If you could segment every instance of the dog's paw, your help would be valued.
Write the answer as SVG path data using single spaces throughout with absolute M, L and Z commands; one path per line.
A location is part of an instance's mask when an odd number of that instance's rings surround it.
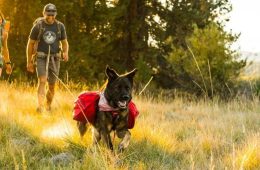
M 123 152 L 125 149 L 124 144 L 120 143 L 122 144 L 119 144 L 118 149 L 119 152 Z

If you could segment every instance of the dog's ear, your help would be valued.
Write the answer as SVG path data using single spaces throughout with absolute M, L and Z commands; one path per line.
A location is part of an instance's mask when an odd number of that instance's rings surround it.
M 108 78 L 109 81 L 112 81 L 118 78 L 119 76 L 114 69 L 111 69 L 108 65 L 106 68 L 106 74 Z
M 133 83 L 133 79 L 137 71 L 136 67 L 135 69 L 126 74 L 126 76 L 129 80 L 131 83 L 132 85 Z

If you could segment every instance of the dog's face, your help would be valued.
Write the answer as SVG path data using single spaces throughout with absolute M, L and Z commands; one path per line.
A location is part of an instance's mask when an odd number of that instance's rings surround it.
M 115 108 L 126 109 L 127 109 L 128 104 L 132 98 L 132 94 L 133 80 L 135 74 L 137 70 L 135 69 L 123 75 L 118 75 L 115 70 L 111 69 L 108 66 L 106 69 L 106 74 L 108 78 L 108 82 L 107 86 L 105 90 L 105 96 L 107 100 L 109 105 Z

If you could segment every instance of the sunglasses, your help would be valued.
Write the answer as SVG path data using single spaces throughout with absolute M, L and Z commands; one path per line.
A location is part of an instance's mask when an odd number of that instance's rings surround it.
M 47 14 L 47 16 L 56 16 L 53 14 Z
M 46 10 L 46 12 L 56 12 L 56 10 Z

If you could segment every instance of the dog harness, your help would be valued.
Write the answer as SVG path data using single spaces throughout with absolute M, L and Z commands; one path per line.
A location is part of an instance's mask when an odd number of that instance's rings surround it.
M 100 98 L 98 104 L 99 111 L 105 111 L 116 112 L 120 109 L 118 108 L 114 108 L 109 105 L 104 95 L 104 93 L 100 93 Z
M 103 93 L 95 92 L 85 92 L 80 94 L 75 102 L 74 101 L 73 118 L 74 120 L 86 123 L 87 122 L 94 124 L 95 120 L 96 113 L 98 110 L 101 111 L 107 111 L 112 112 L 113 116 L 115 116 L 119 113 L 116 112 L 120 110 L 118 108 L 114 108 L 108 105 Z M 134 126 L 136 117 L 139 115 L 139 111 L 137 109 L 135 104 L 131 101 L 130 101 L 128 105 L 128 111 L 129 109 L 128 118 L 128 129 L 132 129 Z
M 98 104 L 99 111 L 110 112 L 112 113 L 113 120 L 114 119 L 119 115 L 118 110 L 119 112 L 119 108 L 114 108 L 109 105 L 107 100 L 106 99 L 104 95 L 104 93 L 100 93 L 100 98 Z

